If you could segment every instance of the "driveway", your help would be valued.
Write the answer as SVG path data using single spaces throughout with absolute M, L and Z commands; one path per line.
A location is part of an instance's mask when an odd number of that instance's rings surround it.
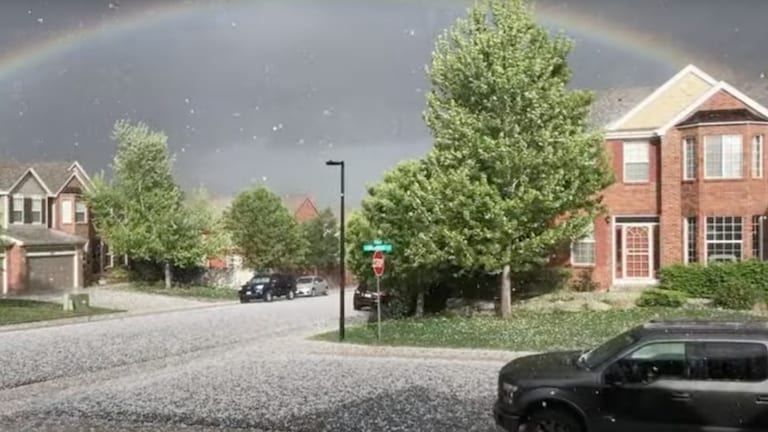
M 498 368 L 514 355 L 496 352 L 474 355 L 473 351 L 455 355 L 448 349 L 436 356 L 418 348 L 406 350 L 348 346 L 305 341 L 304 336 L 335 325 L 339 299 L 336 293 L 323 297 L 187 310 L 153 315 L 0 334 L 0 357 L 3 361 L 0 377 L 0 431 L 199 431 L 240 430 L 280 432 L 295 431 L 494 431 L 490 413 Z M 347 298 L 349 318 L 360 320 L 366 315 L 351 310 L 351 294 Z

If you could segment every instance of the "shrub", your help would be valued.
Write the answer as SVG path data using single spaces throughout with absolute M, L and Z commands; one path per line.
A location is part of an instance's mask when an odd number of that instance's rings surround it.
M 747 310 L 752 308 L 757 300 L 757 293 L 754 287 L 747 282 L 742 280 L 729 280 L 718 287 L 713 299 L 716 307 L 735 310 Z
M 644 291 L 635 304 L 639 307 L 670 307 L 674 308 L 683 306 L 686 302 L 688 297 L 685 293 L 673 290 L 649 289 Z
M 598 284 L 594 281 L 593 277 L 593 273 L 592 269 L 581 271 L 576 279 L 571 282 L 570 286 L 571 290 L 578 292 L 595 292 L 600 288 Z
M 659 289 L 682 292 L 692 297 L 711 297 L 707 294 L 712 294 L 712 290 L 708 289 L 706 267 L 696 264 L 685 265 L 677 264 L 660 269 L 659 274 Z
M 119 266 L 121 267 L 115 267 L 111 269 L 108 274 L 109 279 L 114 282 L 127 282 L 131 279 L 131 275 L 130 270 L 125 267 Z
M 768 262 L 750 259 L 741 262 L 713 263 L 707 266 L 697 264 L 685 265 L 674 265 L 661 269 L 659 273 L 660 283 L 658 288 L 683 292 L 692 297 L 709 298 L 722 297 L 722 290 L 730 286 L 742 286 L 736 291 L 751 289 L 755 296 L 764 297 L 768 292 Z

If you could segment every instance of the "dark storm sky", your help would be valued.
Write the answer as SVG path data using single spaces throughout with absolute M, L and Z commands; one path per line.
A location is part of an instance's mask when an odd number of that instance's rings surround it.
M 421 118 L 426 86 L 423 66 L 428 63 L 435 36 L 465 10 L 466 1 L 344 0 L 303 0 L 253 1 L 248 4 L 209 0 L 207 11 L 122 33 L 106 33 L 72 50 L 53 55 L 30 67 L 0 74 L 0 155 L 21 159 L 79 159 L 91 173 L 108 167 L 115 147 L 109 139 L 110 127 L 119 118 L 142 120 L 169 133 L 171 147 L 177 154 L 177 176 L 186 185 L 205 184 L 214 194 L 231 195 L 254 182 L 264 182 L 279 193 L 313 193 L 323 205 L 331 203 L 337 187 L 337 172 L 322 165 L 327 158 L 344 158 L 349 164 L 348 186 L 353 203 L 363 195 L 364 187 L 400 160 L 419 156 L 430 148 L 430 138 Z M 672 65 L 574 33 L 578 43 L 572 57 L 576 85 L 597 89 L 658 84 L 688 62 L 719 61 L 732 80 L 757 80 L 768 64 L 765 53 L 767 2 L 758 0 L 569 0 L 539 0 L 543 6 L 566 6 L 594 17 L 597 22 L 609 22 L 647 33 L 690 54 Z M 103 23 L 106 28 L 137 11 L 157 8 L 161 1 L 109 0 L 1 0 L 0 5 L 0 60 L 37 40 L 67 35 L 74 28 Z

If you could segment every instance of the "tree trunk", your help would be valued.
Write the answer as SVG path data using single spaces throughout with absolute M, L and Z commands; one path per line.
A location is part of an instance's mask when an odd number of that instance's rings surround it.
M 417 294 L 416 300 L 415 317 L 419 318 L 423 317 L 424 313 L 424 308 L 425 296 L 424 292 L 420 290 Z
M 511 270 L 510 265 L 505 265 L 502 272 L 500 290 L 500 316 L 503 318 L 508 318 L 511 314 Z
M 165 286 L 166 290 L 171 288 L 172 278 L 172 271 L 171 264 L 167 261 L 164 265 Z

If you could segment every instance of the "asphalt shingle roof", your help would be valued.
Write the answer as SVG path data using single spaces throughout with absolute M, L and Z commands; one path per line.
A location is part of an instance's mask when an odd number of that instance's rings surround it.
M 20 241 L 27 245 L 44 245 L 48 246 L 55 245 L 78 245 L 85 244 L 87 240 L 82 237 L 51 229 L 42 226 L 28 225 L 10 225 L 3 234 Z
M 23 162 L 12 160 L 2 160 L 0 163 L 0 190 L 7 190 L 17 182 L 27 171 L 31 166 L 48 188 L 54 193 L 62 187 L 71 174 L 69 168 L 73 162 L 61 161 Z

